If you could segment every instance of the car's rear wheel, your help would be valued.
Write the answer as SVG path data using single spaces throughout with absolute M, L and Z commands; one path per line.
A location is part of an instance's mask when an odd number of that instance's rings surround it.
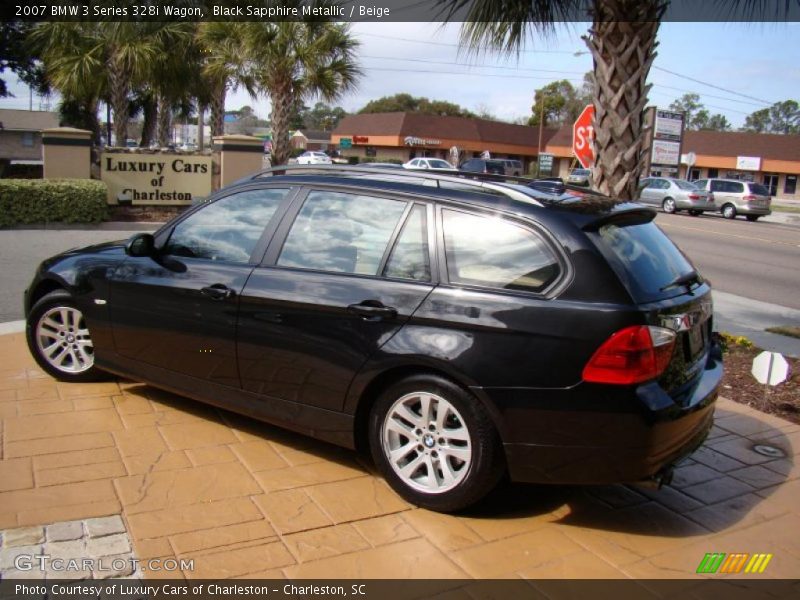
M 369 422 L 369 437 L 372 456 L 387 481 L 398 494 L 415 505 L 433 510 L 448 512 L 460 510 L 477 502 L 492 490 L 505 471 L 499 436 L 485 409 L 476 398 L 447 379 L 430 375 L 420 375 L 401 380 L 382 392 L 372 409 Z
M 757 222 L 760 217 L 760 215 L 747 215 L 746 217 L 748 221 L 753 222 Z
M 732 204 L 725 204 L 721 210 L 723 217 L 727 219 L 733 219 L 736 217 L 737 213 L 735 206 Z
M 674 199 L 670 198 L 663 199 L 662 206 L 665 213 L 672 214 L 678 212 L 677 206 Z
M 64 290 L 55 290 L 42 297 L 34 306 L 30 312 L 26 326 L 26 337 L 30 351 L 41 368 L 53 377 L 62 381 L 78 382 L 97 381 L 107 376 L 95 366 L 93 341 L 84 317 L 69 293 Z

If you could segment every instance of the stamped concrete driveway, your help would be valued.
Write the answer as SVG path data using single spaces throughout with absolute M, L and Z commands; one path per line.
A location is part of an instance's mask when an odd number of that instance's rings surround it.
M 87 529 L 96 517 L 120 515 L 136 558 L 194 558 L 194 568 L 176 574 L 188 578 L 569 578 L 691 578 L 707 552 L 774 554 L 761 578 L 795 578 L 800 571 L 800 469 L 795 463 L 800 447 L 800 427 L 725 400 L 719 402 L 716 424 L 706 445 L 677 470 L 673 486 L 659 491 L 622 486 L 572 488 L 506 484 L 479 508 L 460 516 L 448 516 L 413 508 L 394 494 L 361 456 L 139 384 L 125 381 L 82 385 L 56 383 L 35 367 L 20 334 L 0 336 L 0 408 L 2 443 L 0 466 L 0 530 L 4 530 L 0 558 L 4 578 L 15 576 L 11 561 L 25 539 L 50 545 L 50 553 L 73 543 L 71 550 L 110 546 L 94 541 Z M 752 451 L 756 443 L 778 448 L 786 457 L 772 458 Z M 66 531 L 75 531 L 90 541 L 62 542 Z M 123 551 L 127 542 L 119 536 L 116 551 Z

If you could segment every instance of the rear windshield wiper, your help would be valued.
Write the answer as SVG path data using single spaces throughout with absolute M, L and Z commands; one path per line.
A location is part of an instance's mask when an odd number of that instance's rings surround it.
M 697 271 L 693 270 L 677 277 L 667 284 L 659 289 L 662 292 L 674 287 L 685 286 L 690 289 L 692 283 L 702 283 L 703 280 Z

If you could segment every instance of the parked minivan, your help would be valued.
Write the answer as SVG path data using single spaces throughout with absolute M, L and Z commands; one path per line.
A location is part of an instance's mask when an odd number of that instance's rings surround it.
M 710 430 L 722 372 L 721 353 L 712 334 L 711 287 L 654 221 L 654 209 L 608 198 L 546 194 L 524 185 L 426 171 L 313 165 L 272 168 L 230 185 L 148 234 L 62 253 L 42 262 L 24 296 L 27 343 L 40 368 L 57 379 L 78 384 L 111 373 L 166 389 L 345 447 L 369 451 L 380 472 L 397 493 L 418 506 L 441 511 L 459 510 L 480 500 L 508 473 L 512 480 L 556 484 L 593 484 L 636 481 L 669 482 L 672 465 L 698 448 Z
M 769 191 L 764 185 L 752 182 L 730 179 L 711 178 L 701 179 L 693 182 L 696 186 L 713 194 L 715 202 L 723 216 L 728 219 L 733 219 L 740 214 L 745 215 L 748 221 L 756 221 L 762 216 L 771 214 L 771 197 Z

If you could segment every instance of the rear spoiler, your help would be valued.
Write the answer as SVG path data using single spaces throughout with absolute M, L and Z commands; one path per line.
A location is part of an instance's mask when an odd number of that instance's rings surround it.
M 627 207 L 602 214 L 597 218 L 582 226 L 583 231 L 596 231 L 604 225 L 613 224 L 620 226 L 624 226 L 642 224 L 650 222 L 656 217 L 657 211 L 647 207 L 631 204 L 629 208 Z

